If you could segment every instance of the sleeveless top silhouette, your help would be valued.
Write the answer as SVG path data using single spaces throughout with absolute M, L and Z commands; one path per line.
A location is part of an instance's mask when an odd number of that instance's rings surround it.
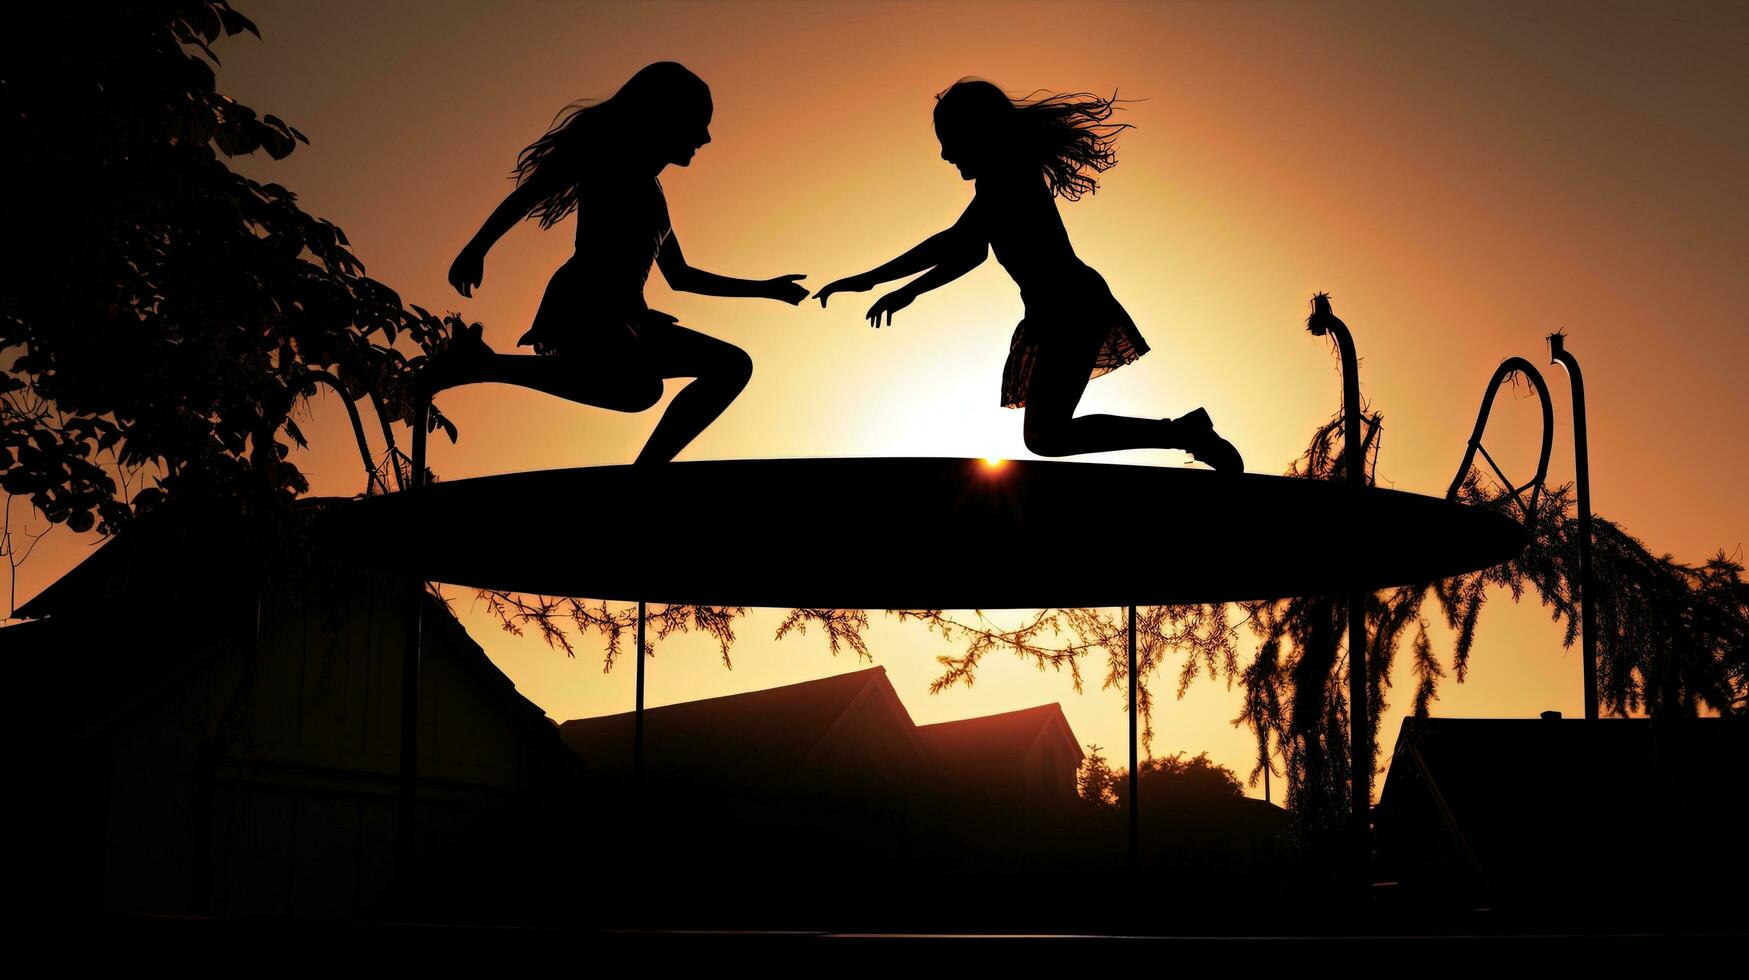
M 1008 177 L 993 185 L 1004 210 L 986 206 L 978 216 L 995 257 L 1019 286 L 1026 313 L 1013 333 L 1000 387 L 1002 406 L 1022 409 L 1041 350 L 1048 356 L 1072 356 L 1096 345 L 1090 381 L 1136 360 L 1151 349 L 1130 317 L 1112 294 L 1103 276 L 1075 256 L 1052 194 L 1036 173 L 1021 179 Z
M 532 345 L 537 353 L 548 354 L 586 350 L 611 356 L 611 348 L 636 343 L 649 332 L 677 322 L 675 317 L 648 308 L 642 293 L 655 258 L 673 229 L 659 180 L 654 177 L 638 179 L 627 185 L 592 175 L 584 178 L 578 204 L 575 254 L 553 274 L 531 327 L 518 341 L 518 346 Z

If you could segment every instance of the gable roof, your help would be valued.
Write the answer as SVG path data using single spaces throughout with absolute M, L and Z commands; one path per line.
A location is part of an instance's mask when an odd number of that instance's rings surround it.
M 1419 781 L 1431 778 L 1450 807 L 1463 809 L 1475 817 L 1494 819 L 1522 811 L 1529 802 L 1566 811 L 1590 810 L 1605 800 L 1620 803 L 1649 794 L 1668 799 L 1671 793 L 1709 798 L 1725 791 L 1723 773 L 1749 756 L 1749 727 L 1743 719 L 1495 719 L 1405 718 L 1381 796 L 1381 808 Z
M 147 514 L 94 549 L 90 555 L 15 611 L 27 620 L 0 629 L 0 652 L 40 690 L 62 689 L 70 671 L 82 670 L 80 714 L 90 727 L 102 728 L 115 708 L 164 683 L 178 671 L 223 652 L 253 629 L 256 614 L 253 584 L 261 569 L 260 557 L 237 547 L 237 538 L 199 520 L 179 521 L 161 511 Z M 473 681 L 490 691 L 517 724 L 544 740 L 551 737 L 555 726 L 540 707 L 522 695 L 442 601 L 427 593 L 422 596 L 423 627 L 428 642 L 439 639 Z M 192 644 L 188 634 L 162 628 L 167 619 L 180 615 L 201 621 L 200 641 Z M 311 512 L 331 503 L 332 498 L 304 498 L 294 505 Z M 356 573 L 345 565 L 322 568 L 328 578 Z M 388 578 L 374 574 L 369 582 L 380 587 Z
M 714 771 L 749 776 L 764 774 L 775 778 L 803 766 L 853 706 L 867 698 L 879 698 L 897 711 L 898 729 L 912 729 L 910 719 L 881 666 L 773 688 L 645 709 L 646 762 L 652 770 Z M 608 772 L 628 770 L 632 763 L 635 734 L 635 711 L 568 721 L 560 725 L 561 738 L 595 770 Z
M 34 620 L 87 614 L 96 604 L 122 601 L 146 604 L 175 599 L 185 593 L 194 593 L 209 601 L 215 595 L 234 596 L 252 577 L 245 568 L 249 557 L 236 547 L 236 538 L 198 520 L 181 520 L 174 513 L 152 512 L 138 518 L 127 529 L 104 540 L 87 557 L 13 611 L 18 618 Z
M 977 770 L 1013 763 L 1041 737 L 1056 737 L 1072 748 L 1067 761 L 1078 765 L 1084 755 L 1058 703 L 1053 703 L 992 715 L 921 726 L 917 730 L 918 735 L 939 765 L 948 770 Z

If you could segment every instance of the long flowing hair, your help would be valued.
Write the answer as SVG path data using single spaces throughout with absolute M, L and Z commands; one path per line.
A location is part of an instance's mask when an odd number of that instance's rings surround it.
M 986 80 L 966 78 L 937 95 L 936 118 L 939 123 L 969 125 L 995 140 L 1002 153 L 1018 155 L 1021 161 L 1039 167 L 1052 193 L 1072 201 L 1097 190 L 1097 176 L 1117 163 L 1115 148 L 1117 134 L 1133 125 L 1108 121 L 1124 100 L 1085 93 L 1032 93 L 1017 100 Z
M 611 153 L 622 148 L 653 115 L 700 100 L 708 107 L 710 96 L 708 85 L 677 62 L 657 62 L 640 69 L 611 97 L 605 100 L 584 99 L 569 105 L 557 115 L 544 135 L 520 151 L 512 175 L 519 187 L 536 176 L 555 171 L 564 177 L 530 209 L 528 216 L 538 218 L 540 227 L 550 228 L 576 209 L 582 176 L 579 168 L 584 152 Z

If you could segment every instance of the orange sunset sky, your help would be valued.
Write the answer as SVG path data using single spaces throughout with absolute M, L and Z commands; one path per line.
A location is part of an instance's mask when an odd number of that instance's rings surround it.
M 1340 402 L 1339 374 L 1327 344 L 1302 330 L 1309 296 L 1326 289 L 1357 338 L 1365 396 L 1385 415 L 1381 484 L 1438 496 L 1453 477 L 1490 371 L 1510 354 L 1546 364 L 1545 334 L 1564 328 L 1587 376 L 1594 508 L 1662 552 L 1693 563 L 1749 539 L 1746 366 L 1749 362 L 1749 124 L 1749 7 L 1728 4 L 606 3 L 331 3 L 234 0 L 264 34 L 220 43 L 220 91 L 298 126 L 312 141 L 283 162 L 252 158 L 233 165 L 296 190 L 305 209 L 340 224 L 372 274 L 417 304 L 484 322 L 488 343 L 507 351 L 528 325 L 548 276 L 569 255 L 574 218 L 550 232 L 524 223 L 494 249 L 472 300 L 445 284 L 449 262 L 507 190 L 514 157 L 571 100 L 606 96 L 644 63 L 677 59 L 713 86 L 713 142 L 663 178 L 676 231 L 693 265 L 732 276 L 808 273 L 810 287 L 873 266 L 953 221 L 973 191 L 939 155 L 929 120 L 934 94 L 964 75 L 985 77 L 1013 92 L 1083 90 L 1129 97 L 1116 166 L 1093 197 L 1059 206 L 1080 256 L 1105 276 L 1154 349 L 1139 362 L 1091 383 L 1081 410 L 1159 417 L 1205 406 L 1254 472 L 1281 473 Z M 654 272 L 648 302 L 749 351 L 756 366 L 751 387 L 681 458 L 925 455 L 1024 457 L 1019 414 L 997 406 L 1001 368 L 1022 304 L 993 260 L 871 331 L 860 314 L 878 293 L 845 295 L 828 308 L 670 293 Z M 441 396 L 463 438 L 433 442 L 431 466 L 445 480 L 526 469 L 630 462 L 658 414 L 622 415 L 496 385 Z M 1120 692 L 1099 690 L 1104 662 L 1089 661 L 1087 692 L 1012 658 L 989 658 L 975 687 L 928 695 L 937 655 L 957 651 L 917 626 L 875 616 L 870 647 L 919 724 L 1060 701 L 1080 739 L 1121 760 L 1126 732 Z M 1580 664 L 1538 602 L 1499 595 L 1485 608 L 1468 683 L 1445 682 L 1435 713 L 1456 717 L 1581 713 Z M 813 634 L 772 642 L 777 612 L 756 610 L 738 623 L 733 672 L 702 639 L 670 639 L 648 668 L 651 705 L 761 688 L 866 667 Z M 573 658 L 501 632 L 467 589 L 449 589 L 466 626 L 524 693 L 558 720 L 630 709 L 634 676 L 629 664 L 605 676 L 594 638 Z M 1230 725 L 1241 696 L 1204 676 L 1182 701 L 1161 700 L 1155 752 L 1207 751 L 1243 775 L 1251 768 L 1251 734 Z M 358 493 L 359 468 L 340 404 L 324 395 L 309 404 L 312 450 L 297 455 L 317 494 Z M 1534 467 L 1535 397 L 1509 388 L 1495 411 L 1489 447 L 1520 480 Z M 86 555 L 94 540 L 57 528 L 18 573 L 17 599 L 26 599 Z M 1558 426 L 1550 482 L 1573 478 L 1567 376 L 1550 366 Z M 538 536 L 547 521 L 601 519 L 558 503 L 537 516 L 478 514 L 479 528 Z M 1175 562 L 1195 556 L 1124 554 L 1125 541 L 1089 533 L 1087 561 Z M 1413 689 L 1403 672 L 1379 731 L 1387 753 Z M 1178 467 L 1184 454 L 1138 451 L 1093 458 Z M 723 547 L 768 547 L 775 529 L 745 527 Z M 975 563 L 977 556 L 920 551 L 919 560 Z M 614 547 L 638 548 L 637 528 L 625 527 Z M 1180 519 L 1139 504 L 1142 520 Z

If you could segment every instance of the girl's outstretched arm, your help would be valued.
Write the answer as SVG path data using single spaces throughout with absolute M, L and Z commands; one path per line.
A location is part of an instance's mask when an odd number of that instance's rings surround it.
M 549 169 L 536 171 L 529 179 L 518 185 L 490 215 L 477 233 L 463 248 L 450 269 L 448 280 L 464 297 L 471 297 L 471 289 L 482 283 L 484 259 L 490 248 L 519 221 L 528 216 L 537 204 L 553 191 L 557 176 Z
M 987 243 L 979 242 L 976 248 L 960 252 L 934 267 L 921 276 L 878 299 L 865 314 L 871 325 L 878 328 L 884 315 L 886 324 L 890 325 L 893 314 L 910 305 L 918 295 L 958 279 L 985 261 L 988 253 Z
M 975 213 L 977 203 L 976 198 L 952 227 L 934 235 L 896 258 L 870 271 L 830 283 L 815 294 L 824 308 L 831 293 L 839 291 L 866 291 L 882 283 L 936 267 L 953 266 L 969 261 L 960 271 L 927 287 L 933 288 L 961 275 L 981 262 L 987 254 L 987 238 L 979 227 Z M 977 259 L 969 260 L 974 253 Z
M 794 274 L 763 280 L 751 280 L 728 277 L 691 267 L 686 261 L 676 236 L 670 232 L 658 253 L 657 263 L 670 287 L 676 290 L 714 296 L 771 298 L 796 305 L 808 296 L 808 290 L 797 283 L 806 274 Z

